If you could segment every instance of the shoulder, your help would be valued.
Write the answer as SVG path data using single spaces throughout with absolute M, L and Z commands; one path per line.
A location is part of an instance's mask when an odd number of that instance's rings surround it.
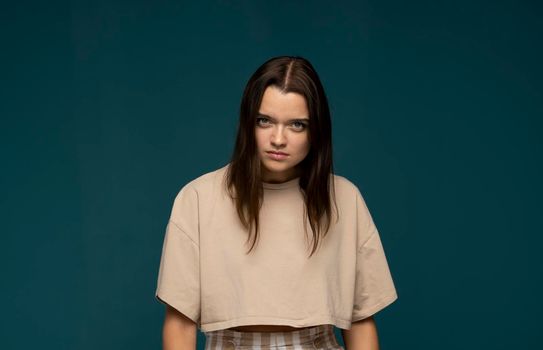
M 216 185 L 219 184 L 226 169 L 224 165 L 223 167 L 206 172 L 184 184 L 178 191 L 173 202 L 173 207 L 171 213 L 171 220 L 188 232 L 195 232 L 196 228 L 195 223 L 200 216 L 200 211 L 206 212 L 209 208 L 209 205 L 215 202 Z
M 181 191 L 188 191 L 186 190 L 194 191 L 198 193 L 203 193 L 214 187 L 221 182 L 226 172 L 228 164 L 206 172 L 191 180 L 182 186 Z
M 334 184 L 336 195 L 337 196 L 352 198 L 361 197 L 361 193 L 357 185 L 352 181 L 346 177 L 338 174 L 334 174 Z
M 350 206 L 356 209 L 359 214 L 362 213 L 365 215 L 369 210 L 366 200 L 359 187 L 355 182 L 343 176 L 339 175 L 334 175 L 335 181 L 335 196 L 340 202 L 347 206 Z

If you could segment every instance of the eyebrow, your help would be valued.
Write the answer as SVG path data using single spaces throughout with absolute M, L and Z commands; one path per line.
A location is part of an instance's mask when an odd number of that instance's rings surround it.
M 298 121 L 309 121 L 309 118 L 295 118 L 287 120 L 287 122 Z M 262 113 L 258 113 L 257 116 L 260 116 L 268 118 L 275 121 L 276 119 L 270 116 L 266 115 Z

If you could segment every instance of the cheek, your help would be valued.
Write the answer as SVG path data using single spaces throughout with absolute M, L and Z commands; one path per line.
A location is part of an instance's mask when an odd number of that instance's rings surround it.
M 265 133 L 260 129 L 255 129 L 255 141 L 258 148 L 259 149 L 260 149 L 264 146 L 265 140 Z
M 310 146 L 309 139 L 307 135 L 307 134 L 303 135 L 300 135 L 300 137 L 296 139 L 296 148 L 299 152 L 304 153 L 308 151 Z

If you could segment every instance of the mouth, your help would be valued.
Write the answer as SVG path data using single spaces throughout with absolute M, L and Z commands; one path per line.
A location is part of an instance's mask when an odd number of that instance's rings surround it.
M 271 159 L 276 160 L 282 160 L 286 159 L 289 155 L 285 153 L 281 152 L 273 152 L 270 151 L 266 152 Z

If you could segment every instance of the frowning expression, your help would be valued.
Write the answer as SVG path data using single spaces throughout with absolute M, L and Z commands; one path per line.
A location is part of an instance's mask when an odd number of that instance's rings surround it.
M 276 86 L 270 85 L 265 90 L 259 110 L 256 117 L 255 134 L 259 157 L 261 161 L 263 182 L 283 182 L 300 175 L 298 165 L 307 155 L 310 149 L 309 134 L 309 114 L 305 97 L 301 94 L 290 92 L 284 93 Z

